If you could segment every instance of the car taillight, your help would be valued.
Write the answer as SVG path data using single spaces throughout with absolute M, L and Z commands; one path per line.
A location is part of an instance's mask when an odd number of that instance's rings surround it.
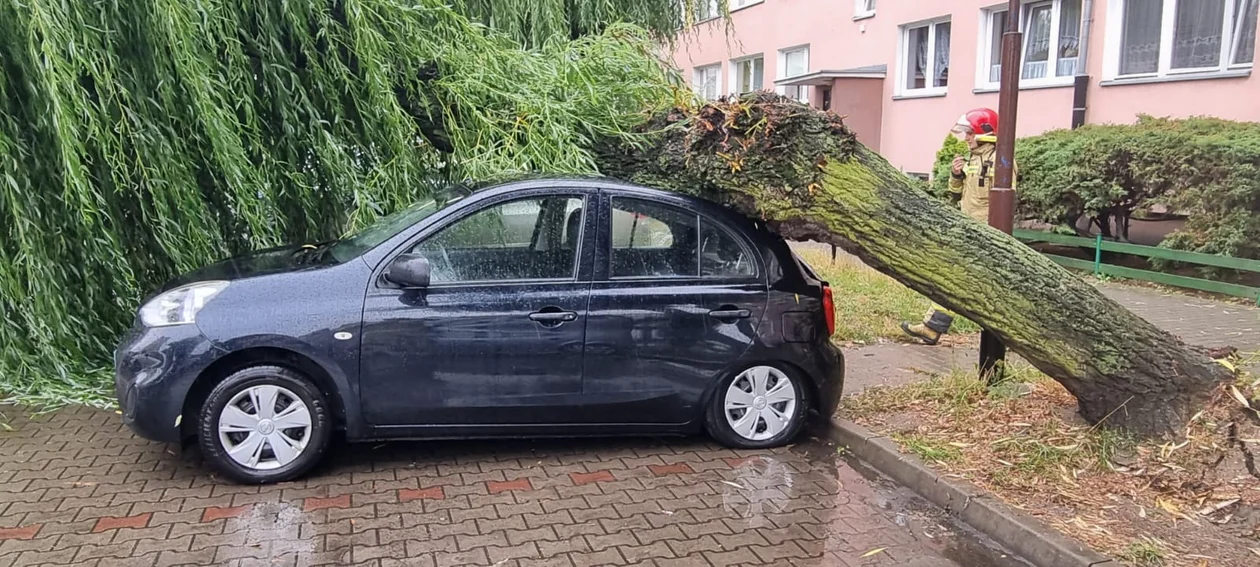
M 828 333 L 828 338 L 835 334 L 835 308 L 832 290 L 829 285 L 824 285 L 823 290 L 822 306 L 824 311 L 825 320 Z

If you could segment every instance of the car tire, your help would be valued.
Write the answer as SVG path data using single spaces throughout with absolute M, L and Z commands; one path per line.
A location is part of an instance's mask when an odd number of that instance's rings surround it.
M 747 368 L 722 380 L 711 396 L 705 416 L 706 429 L 712 437 L 725 446 L 738 449 L 755 449 L 777 447 L 791 442 L 802 430 L 808 419 L 810 399 L 808 385 L 800 374 L 789 369 L 773 365 L 759 364 Z
M 203 402 L 198 414 L 198 442 L 206 463 L 225 476 L 242 484 L 266 484 L 294 479 L 306 473 L 320 461 L 327 448 L 333 427 L 324 396 L 311 380 L 297 372 L 280 366 L 254 366 L 234 372 L 214 387 Z M 272 410 L 265 409 L 268 399 Z

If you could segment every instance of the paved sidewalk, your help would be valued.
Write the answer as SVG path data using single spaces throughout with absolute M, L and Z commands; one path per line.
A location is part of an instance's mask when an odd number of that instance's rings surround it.
M 975 537 L 905 489 L 866 478 L 828 446 L 811 440 L 771 451 L 733 452 L 701 438 L 676 440 L 628 439 L 423 443 L 335 446 L 327 464 L 305 480 L 269 486 L 236 486 L 209 475 L 193 456 L 133 436 L 114 413 L 75 406 L 35 420 L 11 408 L 0 408 L 15 431 L 0 431 L 0 566 L 73 565 L 80 567 L 201 565 L 262 566 L 362 565 L 366 566 L 547 565 L 670 565 L 703 567 L 733 565 L 911 565 L 919 567 L 967 567 L 1024 565 L 980 545 Z
M 1163 291 L 1159 289 L 1112 283 L 1098 285 L 1103 293 L 1140 316 L 1191 344 L 1214 347 L 1233 346 L 1245 353 L 1260 351 L 1260 308 Z M 922 379 L 927 375 L 947 373 L 954 369 L 973 370 L 979 360 L 976 347 L 932 347 L 916 344 L 891 342 L 857 348 L 850 348 L 845 351 L 847 369 L 845 394 L 857 393 L 872 386 L 896 386 Z

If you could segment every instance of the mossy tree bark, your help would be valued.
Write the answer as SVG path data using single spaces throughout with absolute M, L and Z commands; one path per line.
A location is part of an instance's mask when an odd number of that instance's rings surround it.
M 604 174 L 727 203 L 757 219 L 788 239 L 807 239 L 836 244 L 916 291 L 965 316 L 998 335 L 1008 346 L 1076 395 L 1081 415 L 1093 424 L 1102 421 L 1147 436 L 1176 433 L 1229 374 L 1207 356 L 1113 302 L 1090 285 L 1009 236 L 964 216 L 957 210 L 928 196 L 917 183 L 855 140 L 837 115 L 818 111 L 778 98 L 764 95 L 692 108 L 681 108 L 652 118 L 643 131 L 659 131 L 658 137 L 633 145 L 617 139 L 598 143 L 598 163 Z

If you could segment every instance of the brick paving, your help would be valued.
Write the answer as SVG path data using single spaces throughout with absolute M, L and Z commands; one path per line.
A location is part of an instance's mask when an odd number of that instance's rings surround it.
M 75 406 L 34 418 L 12 407 L 0 409 L 13 431 L 0 432 L 0 566 L 55 565 L 104 566 L 245 565 L 287 566 L 624 565 L 718 566 L 729 565 L 902 565 L 935 566 L 1020 564 L 996 554 L 903 489 L 866 478 L 827 446 L 813 440 L 777 450 L 740 452 L 723 449 L 702 438 L 672 440 L 624 439 L 335 445 L 326 465 L 304 480 L 269 486 L 238 486 L 210 476 L 194 454 L 134 437 L 113 412 Z

